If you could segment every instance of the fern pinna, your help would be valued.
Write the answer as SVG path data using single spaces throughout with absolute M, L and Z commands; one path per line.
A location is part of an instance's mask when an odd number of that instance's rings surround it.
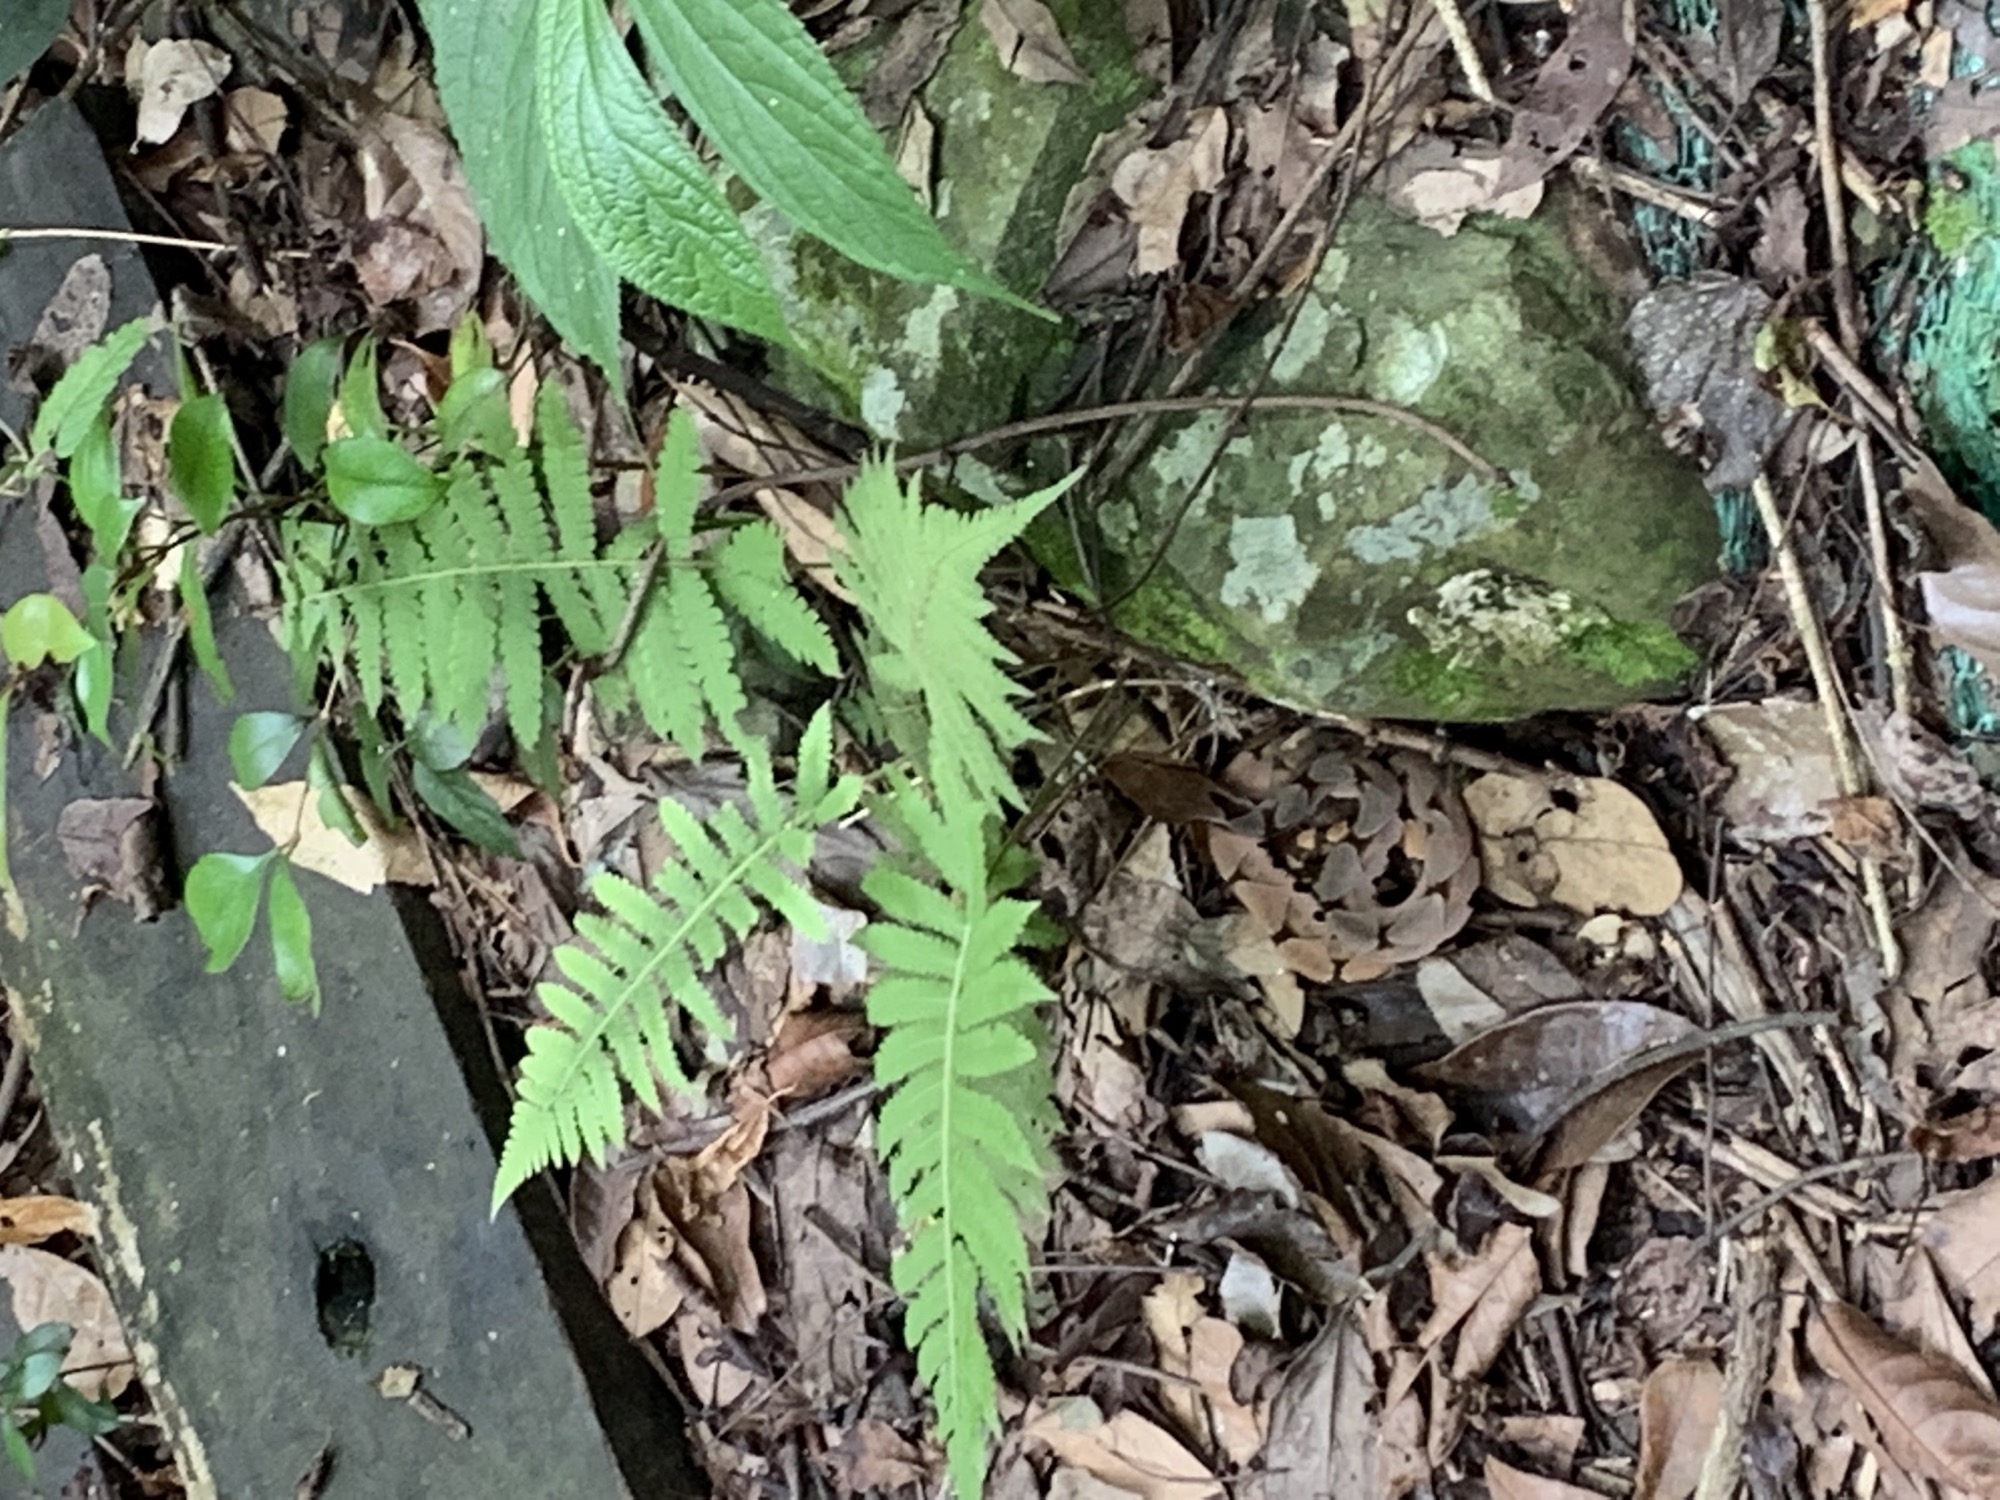
M 661 448 L 653 515 L 599 543 L 584 447 L 557 389 L 544 385 L 538 402 L 535 451 L 522 449 L 504 420 L 477 425 L 447 462 L 439 501 L 413 520 L 352 528 L 344 548 L 330 549 L 289 611 L 294 657 L 312 657 L 329 642 L 343 642 L 362 701 L 372 714 L 391 698 L 407 720 L 424 708 L 473 736 L 484 725 L 497 672 L 507 721 L 521 744 L 539 742 L 545 719 L 544 619 L 557 623 L 570 656 L 589 661 L 622 644 L 622 655 L 592 683 L 602 703 L 615 711 L 632 702 L 653 730 L 698 757 L 710 721 L 731 733 L 744 703 L 728 611 L 794 659 L 827 673 L 838 667 L 831 637 L 788 578 L 780 534 L 765 521 L 746 522 L 724 533 L 696 530 L 700 456 L 692 420 L 676 411 Z
M 894 819 L 938 884 L 883 866 L 864 878 L 863 891 L 882 910 L 857 939 L 882 967 L 866 998 L 868 1018 L 885 1033 L 875 1056 L 875 1077 L 885 1092 L 876 1130 L 907 1241 L 892 1267 L 893 1286 L 907 1301 L 903 1338 L 916 1350 L 919 1375 L 931 1393 L 956 1492 L 967 1500 L 981 1493 L 988 1437 L 997 1424 L 997 1382 L 981 1325 L 982 1292 L 1010 1342 L 1024 1337 L 1030 1257 L 1025 1228 L 1046 1220 L 1048 1146 L 1055 1124 L 1050 1072 L 1036 1008 L 1053 995 L 1014 952 L 1035 909 L 1033 902 L 995 898 L 988 879 L 989 847 L 982 810 L 964 803 L 942 808 L 907 783 L 894 799 Z
M 544 982 L 537 990 L 554 1023 L 529 1029 L 516 1103 L 494 1186 L 495 1211 L 521 1182 L 550 1164 L 601 1156 L 625 1134 L 620 1079 L 654 1110 L 661 1106 L 656 1078 L 685 1093 L 690 1086 L 674 1050 L 673 1011 L 685 1012 L 715 1036 L 730 1030 L 700 977 L 723 956 L 729 937 L 747 935 L 765 909 L 775 910 L 802 931 L 824 937 L 824 918 L 799 882 L 817 830 L 853 811 L 861 791 L 856 778 L 831 779 L 831 718 L 824 707 L 810 724 L 799 748 L 797 781 L 789 798 L 776 785 L 767 750 L 753 742 L 743 745 L 748 809 L 725 803 L 705 824 L 667 797 L 657 807 L 674 852 L 653 878 L 651 893 L 608 871 L 591 881 L 590 893 L 606 914 L 581 913 L 576 922 L 578 940 L 558 948 L 554 960 L 567 983 Z

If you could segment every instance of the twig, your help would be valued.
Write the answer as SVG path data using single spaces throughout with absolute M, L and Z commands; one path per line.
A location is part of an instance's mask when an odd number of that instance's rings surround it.
M 1455 0 L 1432 0 L 1432 5 L 1448 36 L 1454 56 L 1465 75 L 1470 92 L 1482 102 L 1490 105 L 1497 102 L 1480 56 L 1464 16 Z
M 1591 186 L 1611 190 L 1669 212 L 1705 228 L 1715 228 L 1724 218 L 1720 212 L 1641 174 L 1587 155 L 1571 157 L 1567 165 L 1572 175 Z
M 1737 1244 L 1736 1316 L 1726 1368 L 1718 1421 L 1708 1448 L 1694 1500 L 1732 1500 L 1741 1485 L 1746 1430 L 1764 1394 L 1775 1350 L 1781 1306 L 1773 1295 L 1776 1288 L 1776 1256 L 1767 1242 Z
M 1776 560 L 1794 627 L 1800 639 L 1834 753 L 1837 782 L 1843 797 L 1859 797 L 1867 787 L 1840 706 L 1838 683 L 1826 638 L 1813 608 L 1803 571 L 1767 477 L 1759 474 L 1751 487 Z M 1880 861 L 1868 854 L 1858 856 L 1865 897 L 1872 921 L 1873 935 L 1885 982 L 1897 978 L 1903 963 Z
M 1836 320 L 1842 346 L 1850 355 L 1859 351 L 1860 327 L 1853 277 L 1839 155 L 1834 126 L 1829 29 L 1826 0 L 1805 0 L 1813 76 L 1813 125 L 1822 196 L 1822 208 L 1827 224 Z
M 1892 1167 L 1923 1159 L 1915 1152 L 1891 1152 L 1863 1156 L 1806 1169 L 1772 1188 L 1763 1195 L 1709 1231 L 1705 1238 L 1707 1243 L 1716 1243 L 1727 1239 L 1803 1189 L 1814 1184 L 1882 1167 Z
M 0 246 L 12 241 L 53 240 L 105 241 L 176 249 L 208 254 L 237 252 L 238 247 L 221 241 L 203 240 L 133 231 L 101 229 L 76 226 L 44 227 L 0 227 Z M 275 251 L 280 258 L 305 259 L 309 251 Z
M 1224 409 L 1244 404 L 1246 398 L 1234 395 L 1164 397 L 1113 403 L 1017 421 L 894 461 L 896 473 L 907 473 L 940 465 L 984 448 L 1037 435 L 1138 416 Z M 1247 399 L 1252 410 L 1328 411 L 1375 417 L 1399 423 L 1445 447 L 1487 482 L 1499 482 L 1501 471 L 1449 431 L 1410 409 L 1357 397 L 1266 393 Z M 720 504 L 764 489 L 850 481 L 861 471 L 858 463 L 840 463 L 765 475 L 724 486 L 710 499 Z

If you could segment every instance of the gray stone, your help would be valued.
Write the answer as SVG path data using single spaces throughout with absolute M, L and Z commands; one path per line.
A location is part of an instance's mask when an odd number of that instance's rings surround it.
M 759 205 L 744 219 L 770 263 L 797 350 L 773 350 L 773 378 L 784 390 L 827 406 L 900 447 L 923 447 L 985 429 L 1027 410 L 1060 369 L 1070 338 L 1063 325 L 1001 302 L 952 288 L 910 284 L 865 269 L 792 229 L 774 209 Z M 1094 0 L 1054 0 L 1051 9 L 1088 85 L 1030 82 L 1007 71 L 973 3 L 967 4 L 945 56 L 919 97 L 936 126 L 935 215 L 948 241 L 1015 293 L 1032 296 L 1055 263 L 1058 221 L 1098 134 L 1122 122 L 1152 85 L 1134 71 L 1121 8 Z
M 1262 411 L 1226 447 L 1213 478 L 1175 526 L 1173 519 L 1226 422 L 1220 410 L 1170 422 L 1119 493 L 1097 511 L 1106 597 L 1116 599 L 1170 533 L 1161 566 L 1113 615 L 1134 638 L 1186 659 L 1226 667 L 1275 700 L 1365 716 L 1499 720 L 1551 709 L 1598 709 L 1667 688 L 1693 661 L 1666 623 L 1673 601 L 1712 575 L 1717 544 L 1713 511 L 1697 477 L 1664 448 L 1636 392 L 1620 331 L 1623 310 L 1569 244 L 1560 200 L 1526 223 L 1475 217 L 1449 239 L 1364 198 L 1356 201 L 1283 346 L 1274 308 L 1248 327 L 1216 367 L 1215 390 L 1248 390 L 1274 353 L 1270 391 L 1365 396 L 1423 417 L 1459 439 L 1497 472 L 1491 479 L 1414 425 L 1379 415 Z

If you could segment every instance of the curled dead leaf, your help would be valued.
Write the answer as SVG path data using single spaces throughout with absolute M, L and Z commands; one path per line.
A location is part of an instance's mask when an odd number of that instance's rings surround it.
M 1555 775 L 1537 779 L 1491 772 L 1467 785 L 1463 798 L 1478 832 L 1486 886 L 1500 899 L 1526 908 L 1553 902 L 1589 916 L 1608 909 L 1639 916 L 1658 916 L 1670 908 L 1682 889 L 1682 874 L 1665 836 L 1645 804 L 1630 791 L 1609 779 Z
M 1640 1400 L 1641 1452 L 1634 1500 L 1689 1500 L 1696 1490 L 1720 1413 L 1723 1390 L 1722 1373 L 1707 1359 L 1675 1358 L 1664 1361 L 1648 1375 Z

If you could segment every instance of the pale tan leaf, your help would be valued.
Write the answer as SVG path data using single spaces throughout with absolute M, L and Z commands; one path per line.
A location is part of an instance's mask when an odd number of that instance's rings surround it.
M 1682 890 L 1682 873 L 1663 833 L 1645 804 L 1627 789 L 1608 779 L 1554 775 L 1538 779 L 1489 772 L 1466 786 L 1464 800 L 1479 834 L 1485 884 L 1498 898 L 1523 907 L 1554 903 L 1590 916 L 1607 909 L 1654 917 L 1669 909 Z
M 1855 1246 L 1849 1276 L 1858 1275 L 1885 1329 L 1952 1360 L 1982 1394 L 1994 1396 L 1993 1386 L 1964 1331 L 1928 1251 L 1922 1246 L 1899 1248 L 1878 1242 L 1868 1242 Z
M 982 0 L 980 17 L 1006 69 L 1029 82 L 1087 85 L 1091 79 L 1080 69 L 1062 36 L 1056 19 L 1043 0 Z
M 1703 1359 L 1673 1358 L 1658 1365 L 1648 1377 L 1640 1398 L 1641 1447 L 1635 1500 L 1686 1500 L 1695 1493 L 1720 1414 L 1723 1376 L 1713 1363 Z
M 319 811 L 319 791 L 302 780 L 244 789 L 231 784 L 231 789 L 274 845 L 292 845 L 289 857 L 294 867 L 309 870 L 364 895 L 385 882 L 432 886 L 437 877 L 426 852 L 411 826 L 389 830 L 367 796 L 357 788 L 342 785 L 340 793 L 368 838 L 358 847 L 343 833 L 327 824 Z
M 177 132 L 187 107 L 215 95 L 230 73 L 232 61 L 226 52 L 208 41 L 169 39 L 151 43 L 136 41 L 127 62 L 127 85 L 139 100 L 135 137 L 140 144 L 163 144 Z
M 1107 1420 L 1095 1402 L 1085 1396 L 1059 1399 L 1026 1421 L 1024 1433 L 1047 1447 L 1058 1459 L 1145 1500 L 1221 1500 L 1225 1492 L 1204 1464 L 1166 1431 L 1130 1408 Z
M 1373 1362 L 1354 1316 L 1345 1311 L 1334 1318 L 1294 1361 L 1274 1402 L 1263 1470 L 1240 1492 L 1244 1500 L 1289 1500 L 1303 1496 L 1373 1497 L 1381 1493 L 1382 1456 L 1375 1401 L 1377 1386 Z
M 1939 1195 L 1934 1212 L 1923 1228 L 1923 1240 L 1947 1285 L 1968 1302 L 1973 1338 L 1980 1343 L 1991 1335 L 2000 1316 L 2000 1176 L 1993 1176 L 1975 1188 Z
M 111 1399 L 120 1394 L 136 1375 L 130 1352 L 106 1287 L 93 1272 L 48 1252 L 18 1244 L 0 1245 L 0 1278 L 10 1285 L 14 1319 L 24 1331 L 50 1321 L 68 1324 L 75 1334 L 62 1368 L 70 1383 L 91 1399 Z
M 1221 182 L 1228 142 L 1228 118 L 1220 107 L 1209 107 L 1192 114 L 1183 137 L 1162 147 L 1137 150 L 1118 163 L 1111 176 L 1111 191 L 1124 204 L 1140 235 L 1132 269 L 1140 275 L 1158 273 L 1180 264 L 1179 237 L 1193 195 L 1211 191 Z
M 1496 1355 L 1515 1323 L 1540 1290 L 1539 1268 L 1534 1256 L 1531 1230 L 1518 1224 L 1503 1224 L 1496 1227 L 1476 1253 L 1447 1255 L 1434 1253 L 1428 1257 L 1432 1286 L 1432 1312 L 1414 1340 L 1420 1349 L 1433 1350 L 1456 1329 L 1460 1335 L 1451 1366 L 1454 1379 L 1471 1379 L 1482 1373 Z M 1392 1392 L 1391 1403 L 1402 1393 Z
M 1561 1481 L 1516 1469 L 1490 1456 L 1486 1457 L 1484 1475 L 1491 1500 L 1602 1500 L 1597 1492 Z
M 64 1232 L 74 1233 L 85 1238 L 95 1238 L 97 1231 L 97 1214 L 92 1206 L 67 1197 L 52 1195 L 30 1195 L 0 1200 L 0 1244 L 35 1244 Z
M 1807 1345 L 1820 1365 L 1850 1389 L 1873 1422 L 1889 1455 L 1909 1470 L 1990 1500 L 2000 1500 L 2000 1406 L 1978 1392 L 1951 1361 L 1890 1334 L 1849 1304 L 1834 1302 L 1819 1307 L 1807 1325 Z

